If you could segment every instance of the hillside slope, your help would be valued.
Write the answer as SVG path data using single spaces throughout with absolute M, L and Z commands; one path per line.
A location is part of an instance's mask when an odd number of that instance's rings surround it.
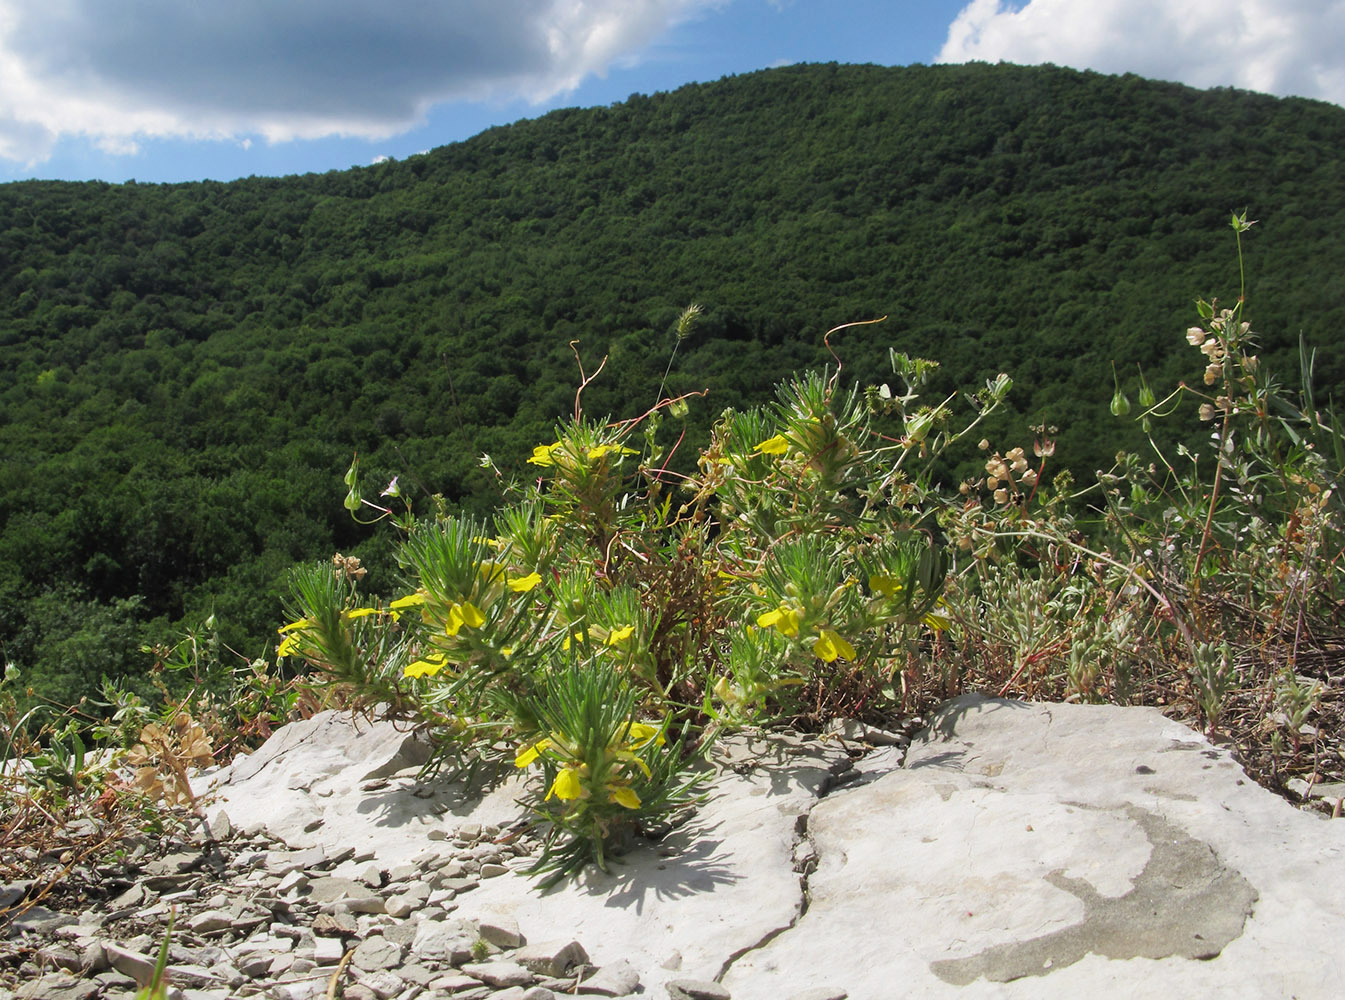
M 574 401 L 574 339 L 590 368 L 610 354 L 607 370 L 584 397 L 590 413 L 627 413 L 650 404 L 674 341 L 669 325 L 685 303 L 704 304 L 706 320 L 675 358 L 670 390 L 712 390 L 691 419 L 703 429 L 724 406 L 759 400 L 788 371 L 830 360 L 820 338 L 833 325 L 887 314 L 887 323 L 843 332 L 834 342 L 848 374 L 882 380 L 889 346 L 942 361 L 946 392 L 1009 370 L 1018 384 L 1001 432 L 1022 437 L 1029 422 L 1060 426 L 1059 460 L 1086 474 L 1138 439 L 1106 414 L 1111 361 L 1134 389 L 1138 361 L 1157 385 L 1191 371 L 1183 336 L 1194 296 L 1235 295 L 1237 274 L 1225 221 L 1234 207 L 1260 220 L 1249 247 L 1249 306 L 1269 358 L 1293 374 L 1298 335 L 1320 346 L 1318 388 L 1345 383 L 1337 332 L 1344 321 L 1345 110 L 1331 105 L 1056 69 L 982 65 L 894 68 L 823 65 L 771 70 L 593 109 L 558 111 L 406 160 L 326 175 L 158 186 L 27 182 L 0 186 L 0 648 L 55 698 L 76 696 L 98 677 L 142 670 L 139 643 L 161 637 L 174 622 L 216 611 L 227 641 L 255 656 L 278 612 L 278 583 L 292 562 L 355 550 L 368 535 L 342 510 L 339 477 L 357 450 L 365 467 L 482 511 L 494 498 L 479 455 L 514 468 Z M 376 589 L 392 589 L 391 566 L 375 565 Z

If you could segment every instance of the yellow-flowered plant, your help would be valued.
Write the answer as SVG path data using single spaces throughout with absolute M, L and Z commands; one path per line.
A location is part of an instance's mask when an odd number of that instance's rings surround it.
M 334 564 L 298 567 L 291 575 L 290 620 L 277 630 L 281 638 L 276 651 L 277 658 L 303 662 L 317 670 L 323 682 L 324 700 L 369 705 L 382 703 L 399 712 L 406 707 L 408 696 L 395 667 L 407 653 L 396 634 L 385 626 L 394 626 L 401 613 L 397 609 L 369 606 L 361 603 L 356 587 L 363 573 L 352 573 L 340 559 Z
M 681 492 L 667 467 L 674 453 L 656 440 L 666 401 L 633 422 L 594 422 L 579 413 L 520 463 L 530 480 L 513 488 L 520 499 L 487 523 L 445 516 L 409 524 L 397 557 L 406 574 L 402 589 L 389 603 L 345 601 L 334 621 L 378 629 L 396 640 L 382 667 L 413 699 L 422 717 L 465 752 L 483 754 L 502 739 L 513 740 L 517 769 L 545 771 L 531 802 L 553 831 L 546 860 L 562 869 L 606 857 L 613 843 L 658 823 L 688 794 L 686 744 L 664 739 L 668 724 L 697 729 L 701 749 L 725 726 L 761 723 L 776 715 L 837 714 L 888 681 L 892 650 L 925 630 L 943 580 L 939 552 L 919 526 L 923 512 L 882 493 L 893 468 L 883 455 L 899 451 L 871 433 L 872 407 L 856 392 L 839 390 L 834 378 L 810 375 L 783 386 L 776 406 L 725 416 Z M 921 440 L 935 441 L 933 418 L 925 412 Z M 284 642 L 314 630 L 296 620 Z
M 513 765 L 524 770 L 538 763 L 543 768 L 545 793 L 534 808 L 550 823 L 552 835 L 538 871 L 553 870 L 562 875 L 592 861 L 605 868 L 608 845 L 637 829 L 640 820 L 683 801 L 694 780 L 679 779 L 676 774 L 683 764 L 681 744 L 669 748 L 665 734 L 666 725 L 636 720 L 640 694 L 614 671 L 601 669 L 595 661 L 575 659 L 565 668 L 553 674 L 545 692 L 537 699 L 537 728 L 517 746 Z M 566 835 L 565 843 L 556 844 L 559 835 Z

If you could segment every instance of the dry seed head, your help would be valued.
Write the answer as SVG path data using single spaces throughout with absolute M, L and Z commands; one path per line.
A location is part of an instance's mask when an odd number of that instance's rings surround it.
M 356 557 L 347 557 L 338 552 L 333 558 L 332 562 L 338 572 L 348 579 L 357 580 L 361 579 L 367 574 L 367 570 L 360 565 L 360 559 Z

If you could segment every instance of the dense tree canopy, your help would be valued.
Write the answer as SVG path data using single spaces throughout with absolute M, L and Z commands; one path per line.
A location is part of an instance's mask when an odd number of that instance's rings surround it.
M 886 315 L 886 323 L 842 331 L 831 344 L 849 376 L 882 380 L 890 347 L 941 361 L 944 392 L 1012 372 L 1015 406 L 997 431 L 1022 443 L 1029 423 L 1059 426 L 1058 461 L 1087 474 L 1139 439 L 1107 414 L 1112 362 L 1133 392 L 1140 363 L 1152 385 L 1171 385 L 1194 369 L 1183 336 L 1194 296 L 1235 296 L 1239 279 L 1225 222 L 1232 208 L 1260 220 L 1249 249 L 1248 305 L 1269 361 L 1296 375 L 1298 337 L 1318 346 L 1318 393 L 1341 386 L 1345 191 L 1345 110 L 1330 105 L 1056 69 L 982 65 L 896 68 L 825 65 L 770 70 L 594 109 L 557 111 L 409 159 L 326 175 L 167 185 L 25 182 L 0 185 L 0 652 L 50 695 L 66 697 L 146 665 L 135 647 L 214 610 L 230 643 L 254 656 L 271 635 L 281 578 L 295 561 L 375 548 L 341 506 L 340 475 L 358 451 L 364 469 L 480 511 L 497 498 L 480 456 L 514 470 L 575 399 L 574 340 L 590 372 L 607 355 L 607 368 L 584 396 L 588 412 L 629 414 L 651 404 L 674 342 L 671 324 L 689 301 L 705 306 L 705 320 L 675 356 L 670 391 L 711 390 L 692 410 L 692 429 L 702 431 L 725 406 L 760 400 L 789 371 L 833 361 L 821 338 L 834 325 Z M 393 566 L 375 566 L 378 588 L 394 589 Z

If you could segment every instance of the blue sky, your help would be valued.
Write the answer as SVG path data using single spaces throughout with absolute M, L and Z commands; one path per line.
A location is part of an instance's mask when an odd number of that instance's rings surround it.
M 1067 65 L 1209 86 L 1228 86 L 1345 103 L 1345 0 L 668 0 L 230 0 L 0 0 L 0 180 L 43 179 L 177 181 L 346 169 L 385 156 L 401 158 L 559 107 L 606 105 L 628 97 L 783 64 L 828 61 L 890 65 L 978 60 Z

